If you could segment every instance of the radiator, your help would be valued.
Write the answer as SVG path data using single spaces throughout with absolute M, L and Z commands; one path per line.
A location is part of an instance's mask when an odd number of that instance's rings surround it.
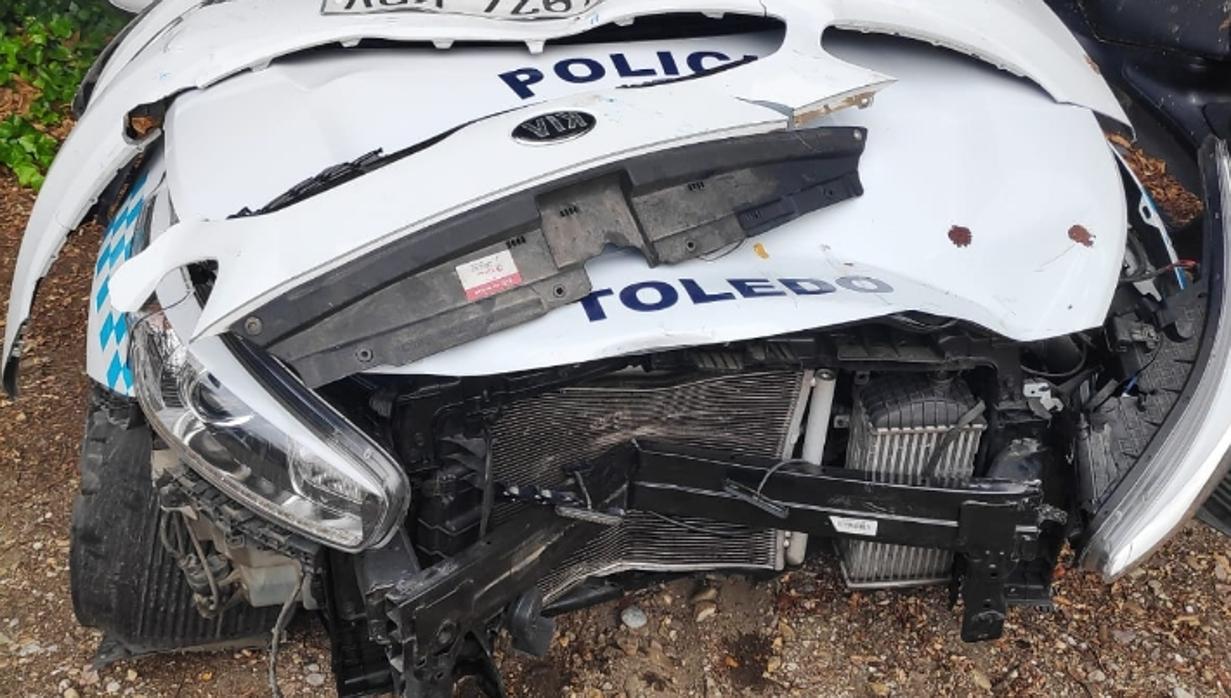
M 938 381 L 922 375 L 906 374 L 889 374 L 877 377 L 857 391 L 851 419 L 851 430 L 846 463 L 848 468 L 868 472 L 875 481 L 903 484 L 922 484 L 924 467 L 940 441 L 977 402 L 961 380 Z M 839 545 L 846 584 L 852 588 L 879 588 L 949 582 L 953 558 L 951 551 L 890 544 L 854 539 L 843 539 Z M 938 462 L 933 482 L 944 485 L 963 484 L 971 478 L 981 437 L 987 423 L 981 417 L 960 429 Z
M 655 440 L 777 458 L 789 453 L 798 435 L 810 374 L 800 371 L 769 371 L 718 376 L 657 378 L 645 375 L 617 375 L 596 383 L 559 389 L 509 405 L 492 427 L 492 469 L 496 481 L 551 488 L 565 481 L 562 468 L 600 455 L 612 447 L 636 439 Z M 782 569 L 784 534 L 779 530 L 758 529 L 695 518 L 664 517 L 648 512 L 630 511 L 621 524 L 603 529 L 589 544 L 539 583 L 548 603 L 588 577 L 633 570 L 658 571 L 689 571 L 725 568 Z M 493 521 L 497 526 L 521 505 L 505 503 L 493 510 Z

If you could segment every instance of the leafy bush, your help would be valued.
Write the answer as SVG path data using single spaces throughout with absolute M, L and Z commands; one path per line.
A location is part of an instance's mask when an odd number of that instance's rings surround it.
M 14 173 L 21 185 L 39 188 L 61 140 L 68 130 L 69 109 L 75 90 L 97 54 L 124 24 L 126 17 L 104 0 L 0 0 L 0 162 Z

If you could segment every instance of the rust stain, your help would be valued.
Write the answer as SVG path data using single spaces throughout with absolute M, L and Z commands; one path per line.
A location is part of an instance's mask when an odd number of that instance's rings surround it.
M 800 127 L 816 119 L 840 110 L 850 108 L 857 108 L 864 109 L 871 105 L 875 91 L 869 91 L 849 96 L 835 103 L 828 102 L 797 112 L 792 120 L 795 127 Z
M 1068 237 L 1075 242 L 1086 247 L 1093 247 L 1095 236 L 1090 233 L 1084 226 L 1078 225 L 1073 225 L 1068 232 Z
M 1085 55 L 1084 58 L 1087 64 L 1092 70 L 1096 74 L 1101 75 L 1101 70 L 1099 66 L 1089 55 Z
M 1226 30 L 1231 29 L 1231 16 L 1230 16 L 1222 22 L 1219 26 L 1219 30 Z
M 762 259 L 769 259 L 769 255 L 767 251 L 762 243 L 754 243 L 753 250 L 756 255 Z
M 961 248 L 969 246 L 972 241 L 972 233 L 969 228 L 962 226 L 955 225 L 948 231 L 948 237 L 954 246 Z

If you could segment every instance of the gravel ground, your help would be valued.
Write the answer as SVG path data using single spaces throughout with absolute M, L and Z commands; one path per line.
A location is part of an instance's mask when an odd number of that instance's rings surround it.
M 959 612 L 947 609 L 945 591 L 933 588 L 901 592 L 851 593 L 843 588 L 830 558 L 824 556 L 778 580 L 758 581 L 741 578 L 680 580 L 561 619 L 556 645 L 546 659 L 521 659 L 502 649 L 499 657 L 514 695 L 524 696 L 919 695 L 1002 693 L 1050 695 L 1224 695 L 1231 691 L 1231 542 L 1194 522 L 1145 568 L 1108 587 L 1090 575 L 1069 572 L 1058 581 L 1055 612 L 1013 611 L 1003 640 L 970 646 L 958 641 Z M 70 242 L 41 291 L 23 365 L 22 400 L 0 402 L 0 652 L 0 693 L 10 695 L 267 696 L 264 652 L 259 649 L 208 655 L 150 657 L 96 670 L 89 664 L 100 634 L 75 624 L 69 595 L 67 557 L 70 505 L 78 484 L 76 462 L 86 384 L 82 350 L 89 276 L 98 242 L 98 229 L 89 226 Z M 281 664 L 286 695 L 331 695 L 327 640 L 315 619 L 304 617 L 293 625 Z M 0 174 L 0 288 L 6 296 L 31 195 Z M 643 612 L 648 623 L 634 631 L 619 620 L 630 605 Z

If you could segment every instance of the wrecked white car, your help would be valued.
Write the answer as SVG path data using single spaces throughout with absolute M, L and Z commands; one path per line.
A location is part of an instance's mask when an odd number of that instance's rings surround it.
M 952 3 L 822 0 L 125 0 L 139 15 L 94 66 L 77 99 L 80 119 L 49 174 L 26 231 L 13 283 L 3 355 L 5 387 L 16 392 L 22 335 L 37 286 L 69 232 L 91 214 L 107 223 L 89 301 L 87 368 L 93 380 L 71 550 L 74 603 L 80 621 L 105 630 L 100 660 L 276 637 L 295 608 L 319 610 L 327 620 L 340 694 L 448 695 L 464 676 L 495 696 L 503 692 L 489 650 L 501 630 L 524 652 L 545 653 L 556 615 L 669 576 L 705 571 L 780 572 L 832 548 L 851 588 L 950 584 L 966 641 L 1000 637 L 1008 605 L 1048 605 L 1052 572 L 1066 542 L 1080 565 L 1113 579 L 1150 555 L 1218 486 L 1231 438 L 1231 325 L 1224 321 L 1231 186 L 1229 57 L 1223 2 L 1191 2 L 1156 36 L 1154 9 L 1113 10 L 1111 0 Z M 1204 201 L 1205 215 L 1181 229 L 1160 212 L 1108 136 L 1163 153 Z M 1214 523 L 1231 521 L 1231 487 L 1208 506 Z

